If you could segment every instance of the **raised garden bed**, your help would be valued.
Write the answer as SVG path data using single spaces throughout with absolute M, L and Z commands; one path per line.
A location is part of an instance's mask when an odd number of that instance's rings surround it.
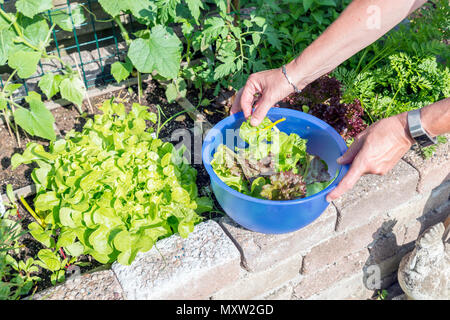
M 8 26 L 0 29 L 8 37 L 16 36 L 28 49 L 17 54 L 0 58 L 9 64 L 3 68 L 0 108 L 19 135 L 21 147 L 4 123 L 0 123 L 0 195 L 10 184 L 18 199 L 24 196 L 25 202 L 18 201 L 17 214 L 8 218 L 21 222 L 24 230 L 40 221 L 24 203 L 34 208 L 36 189 L 30 176 L 35 165 L 22 165 L 11 171 L 11 155 L 24 152 L 26 144 L 36 142 L 48 150 L 49 142 L 37 136 L 64 138 L 72 129 L 80 132 L 87 120 L 100 112 L 98 107 L 112 96 L 130 112 L 133 102 L 139 102 L 150 111 L 161 115 L 162 123 L 171 118 L 160 131 L 160 139 L 177 144 L 181 136 L 175 134 L 179 128 L 190 135 L 201 134 L 228 115 L 235 90 L 243 85 L 248 74 L 286 63 L 321 33 L 349 1 L 294 7 L 288 2 L 280 4 L 280 9 L 266 7 L 263 2 L 249 1 L 250 9 L 232 17 L 230 7 L 226 8 L 223 2 L 213 3 L 207 8 L 199 4 L 183 8 L 192 15 L 182 22 L 176 22 L 176 10 L 157 9 L 158 22 L 150 21 L 145 12 L 127 4 L 120 9 L 100 0 L 106 17 L 110 17 L 123 41 L 118 44 L 116 35 L 108 41 L 109 46 L 101 49 L 98 42 L 70 54 L 57 57 L 47 51 L 51 36 L 58 40 L 44 16 L 50 2 L 46 0 L 42 7 L 17 9 L 34 20 L 16 19 L 2 11 L 1 22 L 6 21 Z M 399 257 L 410 248 L 416 233 L 449 213 L 449 174 L 441 171 L 450 167 L 448 137 L 439 139 L 441 143 L 425 151 L 411 150 L 387 176 L 364 176 L 351 192 L 331 204 L 321 217 L 308 227 L 287 235 L 273 236 L 253 233 L 236 225 L 225 216 L 217 203 L 201 214 L 205 221 L 197 225 L 188 238 L 176 234 L 156 241 L 152 249 L 138 254 L 130 266 L 97 262 L 91 254 L 77 255 L 77 263 L 64 261 L 62 270 L 55 275 L 42 266 L 2 276 L 0 284 L 8 286 L 8 281 L 32 274 L 43 279 L 18 296 L 31 295 L 37 299 L 133 299 L 140 298 L 163 299 L 235 299 L 284 297 L 290 299 L 330 296 L 348 285 L 363 296 L 367 292 L 353 281 L 368 278 L 368 268 L 375 265 L 381 270 L 383 286 L 391 284 Z M 447 43 L 438 24 L 446 20 L 441 7 L 446 1 L 434 1 L 406 26 L 407 41 L 398 38 L 395 33 L 367 48 L 327 76 L 322 77 L 306 88 L 302 94 L 289 96 L 279 104 L 307 112 L 329 122 L 350 144 L 357 133 L 376 120 L 448 97 L 448 70 L 444 71 L 447 55 L 436 58 L 435 51 Z M 28 233 L 18 241 L 19 249 L 9 253 L 23 263 L 47 248 Z M 198 195 L 214 198 L 209 187 L 209 177 L 200 161 L 195 142 L 190 151 L 192 167 L 196 170 Z M 90 82 L 104 79 L 105 74 L 123 84 L 116 90 L 97 88 L 85 91 Z M 420 74 L 421 83 L 434 82 L 434 87 L 419 86 L 413 77 L 399 82 L 394 65 L 408 68 L 407 74 Z M 73 31 L 76 40 L 77 25 L 70 10 L 64 13 L 73 20 L 70 26 L 66 20 L 58 21 L 58 37 Z M 15 100 L 15 93 L 25 94 L 26 88 L 15 85 L 24 81 L 40 93 L 45 105 L 33 94 L 28 94 L 27 103 Z M 281 25 L 294 31 L 298 16 L 303 18 L 304 39 L 294 39 L 288 31 L 278 34 Z M 36 125 L 29 127 L 30 114 L 40 113 L 42 122 L 51 123 L 48 109 L 55 120 L 54 131 Z M 45 252 L 62 260 L 66 255 L 62 249 L 54 248 Z M 419 28 L 430 25 L 432 35 L 423 41 Z M 56 287 L 50 285 L 64 274 L 69 280 Z M 413 46 L 419 41 L 424 48 L 424 55 L 418 54 Z M 46 78 L 38 84 L 40 71 L 32 69 L 39 64 Z M 124 13 L 137 20 L 137 29 L 130 25 Z M 126 247 L 127 239 L 122 237 L 115 247 Z M 70 8 L 79 14 L 83 9 L 76 4 Z M 87 115 L 80 116 L 80 109 L 89 111 Z M 92 98 L 83 101 L 87 91 Z M 63 230 L 55 230 L 55 239 Z M 146 119 L 147 126 L 156 126 Z M 410 104 L 411 96 L 418 98 Z

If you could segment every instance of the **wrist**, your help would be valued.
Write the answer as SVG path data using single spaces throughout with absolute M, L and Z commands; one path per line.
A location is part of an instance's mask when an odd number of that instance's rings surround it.
M 309 83 L 306 78 L 306 76 L 303 72 L 303 70 L 299 64 L 297 59 L 295 59 L 285 65 L 286 71 L 287 74 L 296 87 L 300 90 L 303 90 Z
M 433 119 L 429 117 L 430 113 L 426 112 L 429 110 L 427 108 L 423 108 L 419 111 L 421 111 L 421 121 L 422 127 L 429 136 L 434 137 L 438 136 L 439 134 L 440 133 L 436 132 L 434 126 L 432 125 L 433 123 Z
M 411 146 L 416 143 L 416 142 L 412 136 L 411 135 L 408 124 L 407 116 L 407 112 L 404 112 L 395 116 L 399 122 L 402 129 L 402 134 L 404 137 L 405 141 L 407 141 L 410 145 Z

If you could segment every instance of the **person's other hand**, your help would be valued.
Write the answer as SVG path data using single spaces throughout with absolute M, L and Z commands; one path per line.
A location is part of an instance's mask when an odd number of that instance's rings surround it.
M 327 201 L 329 202 L 338 198 L 353 187 L 362 175 L 367 174 L 374 174 L 383 175 L 390 171 L 410 148 L 414 141 L 411 137 L 407 125 L 406 112 L 395 116 L 383 119 L 371 125 L 357 136 L 355 140 L 344 155 L 336 160 L 340 164 L 347 164 L 352 163 L 350 169 L 335 189 L 327 195 Z
M 255 126 L 259 125 L 266 115 L 270 108 L 278 102 L 286 97 L 293 92 L 293 87 L 290 85 L 282 72 L 281 68 L 278 68 L 255 73 L 250 75 L 244 87 L 239 90 L 233 103 L 230 113 L 233 114 L 243 111 L 246 120 L 251 115 L 251 125 Z M 252 112 L 253 105 L 255 109 L 252 115 Z

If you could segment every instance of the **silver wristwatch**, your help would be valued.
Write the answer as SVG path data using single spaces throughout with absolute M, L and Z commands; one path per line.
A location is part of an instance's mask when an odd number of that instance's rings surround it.
M 410 133 L 413 139 L 417 142 L 420 147 L 425 147 L 431 145 L 436 144 L 436 138 L 431 137 L 423 128 L 421 122 L 420 109 L 415 109 L 407 113 L 407 120 Z

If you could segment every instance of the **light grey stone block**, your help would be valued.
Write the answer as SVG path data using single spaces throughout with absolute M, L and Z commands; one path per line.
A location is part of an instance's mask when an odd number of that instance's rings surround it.
M 418 170 L 420 177 L 418 187 L 418 191 L 422 193 L 433 189 L 446 181 L 450 180 L 450 134 L 446 134 L 447 142 L 443 144 L 436 144 L 436 150 L 430 158 L 425 159 L 416 151 L 411 150 L 406 153 L 403 159 Z
M 341 197 L 333 202 L 335 204 L 339 214 L 337 228 L 338 232 L 344 231 L 355 228 L 365 224 L 371 219 L 392 209 L 408 201 L 415 195 L 419 178 L 418 171 L 404 161 L 400 160 L 394 168 L 387 174 L 382 176 L 370 174 L 362 177 L 360 179 L 354 187 Z
M 133 263 L 129 266 L 121 265 L 117 262 L 113 264 L 112 268 L 124 290 L 127 299 L 169 299 L 206 299 L 213 293 L 237 279 L 240 271 L 240 254 L 235 246 L 215 221 L 209 220 L 196 226 L 194 231 L 185 240 L 177 235 L 158 241 L 155 247 L 145 253 L 139 253 Z
M 114 274 L 111 270 L 104 270 L 91 273 L 87 273 L 82 275 L 70 277 L 63 284 L 48 288 L 29 297 L 34 300 L 123 300 L 123 292 Z
M 258 272 L 249 272 L 242 270 L 239 279 L 228 286 L 220 290 L 213 295 L 210 299 L 217 300 L 241 300 L 256 299 L 268 291 L 279 287 L 289 281 L 296 281 L 300 276 L 300 270 L 302 262 L 302 255 L 294 255 L 281 261 L 262 271 Z
M 294 255 L 305 252 L 318 243 L 325 240 L 333 235 L 336 221 L 336 210 L 331 204 L 322 214 L 319 218 L 314 221 L 309 225 L 297 231 L 285 234 L 278 234 L 274 235 L 268 234 L 264 234 L 250 231 L 238 225 L 228 217 L 222 218 L 219 222 L 234 240 L 242 251 L 244 267 L 253 272 L 264 270 L 269 267 Z

